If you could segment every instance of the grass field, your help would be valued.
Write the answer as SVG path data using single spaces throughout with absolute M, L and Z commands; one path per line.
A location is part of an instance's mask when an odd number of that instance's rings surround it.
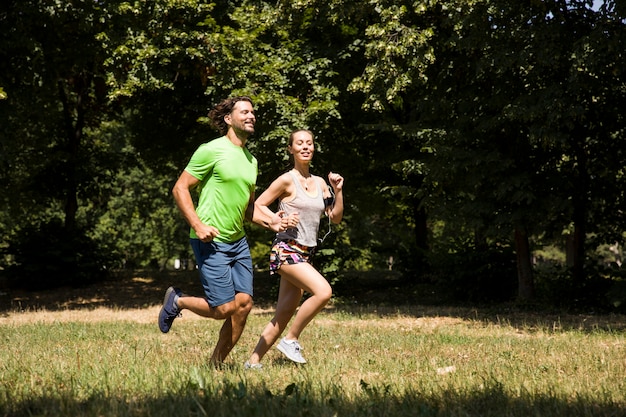
M 138 282 L 149 287 L 148 298 L 137 297 L 108 306 L 106 291 L 95 293 L 82 289 L 83 298 L 73 296 L 34 307 L 32 298 L 20 312 L 20 296 L 15 296 L 0 318 L 0 416 L 414 416 L 626 416 L 626 317 L 614 316 L 538 314 L 526 311 L 405 305 L 394 308 L 359 304 L 347 306 L 338 303 L 321 313 L 300 338 L 308 363 L 302 367 L 284 360 L 275 348 L 265 357 L 263 370 L 244 370 L 242 365 L 257 342 L 258 334 L 272 315 L 272 303 L 255 308 L 244 334 L 223 368 L 218 371 L 207 364 L 221 323 L 184 313 L 167 335 L 159 333 L 156 323 L 160 299 L 153 295 L 162 294 L 165 284 L 141 278 Z

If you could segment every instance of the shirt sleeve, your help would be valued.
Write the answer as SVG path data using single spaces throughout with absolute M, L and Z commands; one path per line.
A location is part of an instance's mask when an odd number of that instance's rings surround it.
M 195 151 L 185 169 L 190 174 L 199 180 L 202 181 L 210 175 L 213 169 L 215 162 L 214 154 L 209 144 L 203 144 Z

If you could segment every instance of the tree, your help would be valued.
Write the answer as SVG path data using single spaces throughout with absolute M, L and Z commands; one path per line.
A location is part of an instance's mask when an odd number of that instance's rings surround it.
M 605 23 L 588 9 L 589 2 L 535 2 L 528 6 L 509 1 L 434 2 L 428 4 L 407 2 L 378 2 L 379 21 L 368 28 L 368 64 L 362 76 L 355 79 L 352 89 L 364 92 L 367 98 L 364 107 L 385 117 L 382 127 L 416 139 L 413 149 L 428 149 L 431 153 L 413 153 L 416 163 L 400 165 L 410 167 L 425 180 L 417 189 L 427 197 L 424 204 L 458 234 L 468 230 L 474 234 L 477 248 L 486 240 L 489 245 L 503 245 L 514 233 L 518 267 L 519 297 L 532 298 L 529 237 L 550 230 L 561 230 L 571 221 L 579 226 L 578 236 L 584 239 L 591 214 L 587 201 L 597 188 L 599 177 L 615 185 L 616 176 L 589 172 L 589 155 L 603 155 L 603 166 L 617 166 L 620 152 L 614 147 L 607 153 L 589 152 L 602 139 L 587 120 L 597 120 L 599 107 L 617 121 L 622 117 L 614 112 L 615 103 L 621 103 L 623 91 L 618 70 L 611 65 L 600 82 L 592 82 L 599 70 L 614 60 L 605 50 L 619 44 L 623 26 L 618 31 L 613 20 L 608 40 Z M 601 64 L 593 72 L 582 69 L 592 65 L 592 59 Z M 577 263 L 579 272 L 583 253 L 579 242 Z M 576 183 L 568 181 L 575 173 Z M 568 207 L 574 209 L 567 219 Z M 562 170 L 571 165 L 572 171 Z M 622 175 L 616 170 L 618 180 Z
M 0 15 L 9 28 L 0 40 L 3 52 L 1 84 L 6 87 L 8 99 L 3 102 L 1 144 L 6 150 L 6 168 L 2 172 L 8 198 L 4 201 L 7 212 L 13 214 L 11 228 L 5 235 L 15 249 L 28 242 L 21 241 L 26 229 L 39 230 L 61 218 L 63 222 L 63 230 L 67 237 L 76 236 L 76 245 L 83 245 L 81 235 L 93 236 L 108 200 L 118 198 L 108 193 L 115 188 L 107 185 L 118 178 L 117 171 L 128 168 L 130 172 L 140 156 L 129 140 L 139 137 L 131 128 L 132 103 L 110 100 L 111 90 L 107 88 L 109 59 L 114 59 L 106 41 L 107 37 L 128 30 L 125 10 L 131 6 L 127 3 L 78 1 L 70 3 L 11 2 L 6 11 Z M 156 223 L 151 230 L 152 242 L 145 244 L 155 249 L 154 240 L 162 230 Z M 159 3 L 156 9 L 176 12 L 176 8 L 167 9 L 164 3 Z M 147 91 L 152 85 L 149 79 L 140 87 Z M 115 119 L 123 120 L 127 127 L 120 128 Z M 117 71 L 124 71 L 126 62 L 120 62 Z M 67 246 L 68 257 L 77 249 Z M 157 153 L 145 152 L 148 160 Z M 178 17 L 174 16 L 170 22 L 177 22 Z M 163 201 L 162 197 L 152 201 Z
M 4 117 L 2 141 L 7 143 L 17 137 L 21 138 L 19 145 L 9 147 L 15 161 L 21 161 L 14 168 L 18 175 L 10 178 L 10 187 L 34 192 L 40 205 L 47 205 L 40 197 L 54 197 L 47 202 L 54 204 L 57 198 L 62 200 L 64 227 L 69 231 L 76 229 L 76 216 L 78 209 L 78 194 L 82 192 L 90 177 L 84 174 L 90 170 L 86 156 L 86 130 L 97 127 L 103 115 L 104 99 L 101 49 L 95 39 L 95 34 L 101 30 L 98 4 L 93 2 L 59 3 L 44 4 L 36 2 L 10 2 L 8 9 L 2 16 L 8 29 L 4 34 L 2 42 L 4 52 L 2 74 L 8 97 L 2 104 Z M 29 171 L 28 181 L 33 181 L 34 188 L 20 182 L 21 171 L 27 167 Z M 56 194 L 52 195 L 44 190 L 54 190 Z

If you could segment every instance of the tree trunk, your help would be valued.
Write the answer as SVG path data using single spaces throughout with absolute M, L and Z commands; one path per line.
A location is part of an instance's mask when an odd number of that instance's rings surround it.
M 427 215 L 426 211 L 420 204 L 421 200 L 415 200 L 413 207 L 413 215 L 415 223 L 415 228 L 414 233 L 417 250 L 416 254 L 417 256 L 417 260 L 416 265 L 418 269 L 418 273 L 421 274 L 427 272 L 428 266 L 426 263 L 426 256 L 428 249 L 428 238 Z
M 516 260 L 518 279 L 518 299 L 523 300 L 531 300 L 534 296 L 534 282 L 532 268 L 530 248 L 529 240 L 525 229 L 518 226 L 515 230 L 515 238 Z
M 584 264 L 585 260 L 585 230 L 586 228 L 584 224 L 576 223 L 574 226 L 574 233 L 568 236 L 569 245 L 569 259 L 568 266 L 571 267 L 573 282 L 580 286 L 585 280 Z
M 66 169 L 67 180 L 65 193 L 66 197 L 65 208 L 65 218 L 64 223 L 65 229 L 69 232 L 73 231 L 76 226 L 76 216 L 78 209 L 78 183 L 77 172 L 78 156 L 82 139 L 85 120 L 85 103 L 87 96 L 90 77 L 81 75 L 74 77 L 76 100 L 74 107 L 71 103 L 65 88 L 65 80 L 59 78 L 58 85 L 59 93 L 63 108 L 64 122 L 68 142 L 67 146 L 68 158 Z
M 576 192 L 572 194 L 573 208 L 573 214 L 572 219 L 574 226 L 573 235 L 570 236 L 569 254 L 570 258 L 568 264 L 571 268 L 572 274 L 572 278 L 577 290 L 583 295 L 584 290 L 583 285 L 586 277 L 584 269 L 585 259 L 585 244 L 588 216 L 589 174 L 586 168 L 588 161 L 587 151 L 585 147 L 585 138 L 582 130 L 578 130 L 573 138 L 574 152 L 576 159 L 576 171 L 573 180 L 577 187 Z
M 578 157 L 581 166 L 578 183 L 579 187 L 579 192 L 573 197 L 573 216 L 574 232 L 568 236 L 567 255 L 566 253 L 567 264 L 571 269 L 573 281 L 577 288 L 582 290 L 582 286 L 586 278 L 584 269 L 585 259 L 585 244 L 587 225 L 588 204 L 586 200 L 587 196 L 587 179 L 583 172 L 585 157 Z

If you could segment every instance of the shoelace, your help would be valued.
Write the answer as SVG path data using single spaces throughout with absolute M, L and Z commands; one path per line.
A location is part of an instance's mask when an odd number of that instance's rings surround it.
M 173 321 L 174 319 L 182 317 L 182 312 L 180 311 L 174 315 L 168 314 L 167 319 Z

